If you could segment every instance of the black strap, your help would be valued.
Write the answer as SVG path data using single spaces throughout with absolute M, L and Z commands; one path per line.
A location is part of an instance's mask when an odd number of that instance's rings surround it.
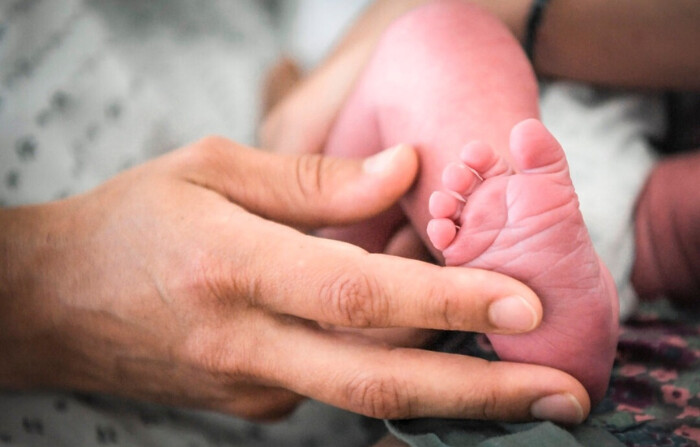
M 530 10 L 526 26 L 526 32 L 524 42 L 524 48 L 527 55 L 531 62 L 534 62 L 534 48 L 538 30 L 543 17 L 544 12 L 550 0 L 534 0 Z

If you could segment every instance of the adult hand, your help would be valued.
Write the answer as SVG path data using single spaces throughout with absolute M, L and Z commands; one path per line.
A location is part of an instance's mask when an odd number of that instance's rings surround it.
M 269 70 L 263 93 L 265 108 L 263 121 L 260 127 L 259 139 L 263 147 L 281 153 L 301 154 L 322 152 L 337 116 L 382 36 L 393 21 L 407 12 L 424 4 L 430 3 L 430 0 L 374 0 L 351 26 L 328 57 L 306 77 L 302 77 L 301 72 L 291 59 L 283 58 Z M 410 223 L 406 223 L 398 229 L 384 248 L 384 253 L 431 262 L 433 258 Z M 414 341 L 404 340 L 410 344 L 414 344 L 424 336 L 417 336 Z
M 318 153 L 322 151 L 328 134 L 337 116 L 357 79 L 369 60 L 376 45 L 387 27 L 398 17 L 416 7 L 429 2 L 431 0 L 375 0 L 352 25 L 328 57 L 305 78 L 294 84 L 288 83 L 288 76 L 295 78 L 299 75 L 288 67 L 289 61 L 282 62 L 281 74 L 287 77 L 277 78 L 273 84 L 268 83 L 268 88 L 276 89 L 268 94 L 276 99 L 278 103 L 266 104 L 271 108 L 264 118 L 260 131 L 260 140 L 263 147 L 285 153 Z M 289 92 L 280 91 L 280 84 L 288 88 Z
M 532 291 L 515 280 L 494 273 L 462 268 L 445 268 L 392 256 L 369 254 L 345 243 L 314 238 L 282 224 L 307 228 L 350 223 L 387 209 L 409 188 L 417 169 L 417 154 L 408 146 L 387 151 L 368 162 L 335 160 L 313 155 L 283 156 L 258 151 L 218 138 L 209 138 L 124 173 L 87 194 L 46 205 L 0 210 L 0 351 L 0 385 L 14 388 L 55 387 L 104 392 L 165 403 L 207 408 L 251 418 L 278 417 L 292 410 L 303 395 L 373 417 L 394 418 L 428 416 L 515 419 L 537 416 L 563 420 L 558 406 L 535 404 L 542 397 L 567 393 L 580 403 L 573 423 L 588 412 L 588 397 L 583 387 L 570 375 L 545 367 L 486 361 L 463 356 L 392 347 L 353 335 L 323 331 L 318 323 L 355 327 L 414 327 L 508 333 L 535 327 L 541 319 L 541 306 Z
M 337 116 L 357 79 L 367 63 L 382 34 L 394 19 L 429 0 L 375 0 L 353 24 L 333 51 L 322 63 L 304 78 L 291 60 L 283 59 L 269 71 L 264 90 L 266 115 L 260 128 L 260 139 L 262 146 L 275 152 L 297 154 L 322 152 L 328 135 Z M 398 229 L 385 248 L 383 253 L 431 262 L 433 258 L 412 226 L 408 223 Z M 395 328 L 376 330 L 362 330 L 363 334 L 396 346 L 423 346 L 435 333 L 415 328 Z

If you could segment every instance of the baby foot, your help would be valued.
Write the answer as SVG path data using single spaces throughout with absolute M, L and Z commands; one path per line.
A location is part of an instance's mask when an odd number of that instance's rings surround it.
M 617 295 L 613 280 L 595 252 L 583 220 L 562 148 L 540 122 L 534 119 L 521 122 L 512 129 L 510 144 L 513 166 L 482 142 L 468 144 L 460 155 L 461 162 L 448 166 L 443 173 L 443 183 L 448 192 L 435 192 L 430 198 L 430 212 L 433 218 L 428 224 L 427 233 L 433 245 L 443 253 L 446 264 L 493 270 L 518 279 L 532 288 L 542 301 L 544 314 L 540 327 L 531 333 L 520 335 L 489 335 L 495 350 L 503 360 L 540 364 L 566 371 L 581 381 L 588 391 L 593 402 L 601 400 L 606 391 L 617 342 Z

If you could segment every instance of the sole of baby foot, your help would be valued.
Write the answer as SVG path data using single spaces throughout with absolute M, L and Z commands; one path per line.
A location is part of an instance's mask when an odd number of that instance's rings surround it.
M 446 192 L 436 192 L 431 199 L 431 220 L 427 229 L 430 240 L 444 256 L 446 264 L 492 270 L 514 277 L 531 287 L 541 299 L 544 312 L 541 326 L 530 333 L 519 335 L 488 335 L 500 359 L 550 366 L 566 371 L 582 382 L 595 402 L 601 400 L 607 388 L 617 341 L 617 293 L 611 276 L 595 252 L 581 214 L 563 149 L 538 120 L 527 120 L 515 126 L 511 135 L 511 165 L 484 143 L 473 143 L 466 146 L 460 157 L 461 168 L 447 167 L 443 180 Z

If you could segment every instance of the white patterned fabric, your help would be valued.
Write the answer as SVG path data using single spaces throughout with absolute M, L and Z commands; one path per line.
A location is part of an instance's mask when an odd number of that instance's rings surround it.
M 183 0 L 1 0 L 0 5 L 0 207 L 53 200 L 87 190 L 128 167 L 209 134 L 218 134 L 252 145 L 259 116 L 259 83 L 265 69 L 283 49 L 299 58 L 308 67 L 319 61 L 345 26 L 368 0 L 195 1 Z M 251 424 L 221 415 L 166 408 L 103 397 L 69 393 L 0 393 L 0 445 L 57 446 L 126 445 L 131 446 L 364 446 L 372 433 L 360 417 L 313 403 L 306 404 L 290 421 L 270 426 Z M 623 316 L 635 306 L 628 278 L 633 252 L 631 217 L 635 198 L 653 161 L 647 137 L 662 132 L 661 107 L 655 99 L 633 94 L 617 94 L 568 83 L 553 83 L 542 87 L 543 121 L 565 146 L 584 215 L 599 253 L 610 267 L 621 291 Z
M 279 56 L 279 33 L 271 3 L 254 0 L 96 0 L 1 0 L 0 5 L 0 207 L 54 200 L 88 190 L 124 169 L 209 134 L 219 134 L 246 144 L 253 144 L 259 115 L 259 87 L 264 71 Z M 368 445 L 371 432 L 363 418 L 313 402 L 305 403 L 290 420 L 272 425 L 254 424 L 223 415 L 162 407 L 107 397 L 68 393 L 22 393 L 0 392 L 0 446 L 171 446 L 194 447 L 217 446 L 290 446 L 307 447 Z
M 16 0 L 0 3 L 0 155 L 0 203 L 8 205 L 45 201 L 80 192 L 94 186 L 127 167 L 209 134 L 219 134 L 252 145 L 258 118 L 259 80 L 278 52 L 271 18 L 260 2 L 251 0 L 194 2 L 182 0 L 104 0 L 87 2 L 80 0 Z

